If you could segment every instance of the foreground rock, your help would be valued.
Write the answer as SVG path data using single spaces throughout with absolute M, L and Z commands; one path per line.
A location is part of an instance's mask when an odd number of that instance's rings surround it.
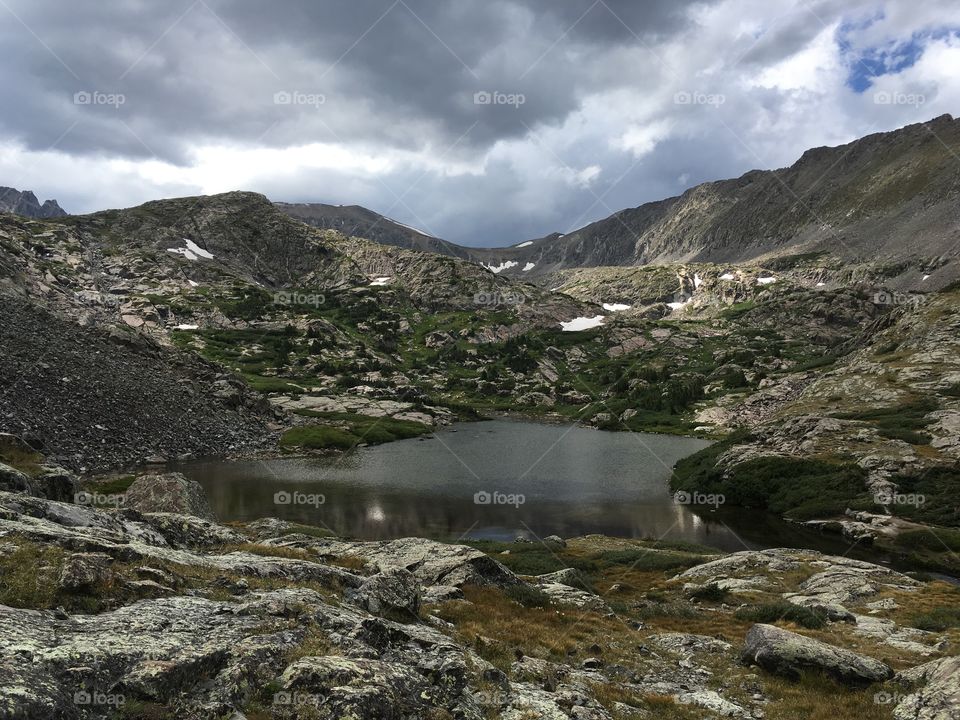
M 189 480 L 180 473 L 166 473 L 168 474 L 145 475 L 138 477 L 125 493 L 125 507 L 147 513 L 174 513 L 184 515 L 190 515 L 210 520 L 216 519 L 202 488 L 197 482 Z
M 898 675 L 897 679 L 911 686 L 922 685 L 920 689 L 904 698 L 894 710 L 894 720 L 955 720 L 960 717 L 960 657 L 951 657 L 928 663 Z
M 743 656 L 744 662 L 757 665 L 770 672 L 797 679 L 803 670 L 819 670 L 844 683 L 855 685 L 884 681 L 893 676 L 893 671 L 882 662 L 771 625 L 759 624 L 752 627 L 747 636 Z

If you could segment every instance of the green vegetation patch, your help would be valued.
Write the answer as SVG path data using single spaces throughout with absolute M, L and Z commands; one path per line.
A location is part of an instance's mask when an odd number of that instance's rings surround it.
M 843 513 L 848 506 L 869 504 L 869 497 L 865 489 L 865 471 L 853 463 L 839 459 L 821 459 L 774 456 L 755 458 L 723 470 L 717 466 L 717 458 L 733 446 L 748 440 L 750 436 L 740 433 L 681 460 L 675 466 L 671 486 L 674 491 L 722 495 L 728 504 L 765 509 L 799 520 Z
M 350 413 L 323 413 L 300 410 L 299 414 L 326 420 L 337 425 L 305 425 L 293 428 L 284 433 L 280 441 L 282 447 L 300 447 L 310 449 L 333 449 L 346 450 L 362 443 L 374 445 L 401 439 L 408 439 L 432 432 L 433 427 L 417 422 L 393 419 L 384 417 L 380 418 Z
M 827 618 L 823 613 L 782 600 L 776 602 L 745 606 L 736 611 L 735 617 L 744 621 L 760 623 L 774 623 L 780 621 L 791 622 L 806 628 L 813 629 L 821 628 L 826 624 Z

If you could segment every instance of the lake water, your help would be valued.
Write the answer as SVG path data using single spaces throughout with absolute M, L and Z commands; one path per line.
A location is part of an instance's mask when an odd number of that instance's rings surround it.
M 840 539 L 811 532 L 762 513 L 740 509 L 678 504 L 667 489 L 672 465 L 678 460 L 710 444 L 702 440 L 665 435 L 603 432 L 574 426 L 498 420 L 463 424 L 437 431 L 433 437 L 362 448 L 339 457 L 195 462 L 176 468 L 203 485 L 220 520 L 249 520 L 270 516 L 328 528 L 338 535 L 367 539 L 385 539 L 408 536 L 512 540 L 519 536 L 534 539 L 552 534 L 568 537 L 596 533 L 622 537 L 688 540 L 732 551 L 778 546 L 804 546 L 843 554 L 850 545 Z

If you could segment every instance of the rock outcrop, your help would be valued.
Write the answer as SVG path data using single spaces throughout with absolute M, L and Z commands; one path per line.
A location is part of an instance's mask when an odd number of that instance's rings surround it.
M 772 625 L 759 624 L 752 627 L 747 635 L 742 656 L 745 662 L 757 665 L 770 672 L 797 679 L 804 670 L 816 670 L 824 672 L 842 682 L 853 685 L 885 681 L 893 676 L 893 671 L 884 663 Z

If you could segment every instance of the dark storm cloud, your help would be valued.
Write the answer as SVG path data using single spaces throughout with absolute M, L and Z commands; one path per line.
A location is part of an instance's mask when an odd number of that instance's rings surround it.
M 679 30 L 688 2 L 661 0 L 640 3 L 623 0 L 518 1 L 350 0 L 290 0 L 286 2 L 207 0 L 161 3 L 43 2 L 10 0 L 0 34 L 3 56 L 16 58 L 0 70 L 7 96 L 0 131 L 34 149 L 57 148 L 73 153 L 104 153 L 187 162 L 189 150 L 200 142 L 225 141 L 281 146 L 314 142 L 369 142 L 398 147 L 448 147 L 472 127 L 458 147 L 477 149 L 503 138 L 523 136 L 532 125 L 557 122 L 577 108 L 583 93 L 596 91 L 597 75 L 586 66 L 615 47 Z M 523 95 L 523 105 L 494 107 L 475 104 L 476 92 Z M 74 104 L 77 92 L 123 94 L 124 103 Z M 290 105 L 276 105 L 274 96 L 281 92 L 298 93 Z

